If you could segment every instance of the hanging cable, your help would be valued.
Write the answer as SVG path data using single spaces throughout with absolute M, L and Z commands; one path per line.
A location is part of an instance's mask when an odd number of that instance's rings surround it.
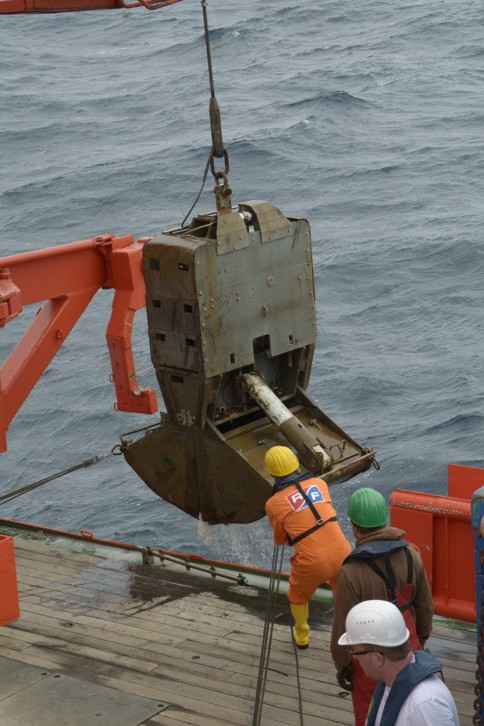
M 279 593 L 279 588 L 283 562 L 284 546 L 275 545 L 271 567 L 271 574 L 268 591 L 259 665 L 258 677 L 254 702 L 252 726 L 259 726 L 261 722 L 265 691 L 270 658 L 270 654 L 275 616 L 275 612 Z M 297 646 L 293 635 L 292 624 L 289 625 L 294 649 L 296 668 L 296 677 L 298 693 L 298 703 L 300 722 L 300 726 L 304 726 L 302 696 L 300 678 Z
M 284 546 L 275 544 L 274 549 L 271 570 L 271 575 L 268 592 L 259 666 L 258 679 L 256 689 L 252 726 L 258 726 L 261 722 L 264 697 L 273 631 L 274 623 L 275 608 L 277 603 L 284 551 Z
M 214 195 L 215 193 L 217 211 L 224 208 L 230 209 L 232 204 L 231 197 L 232 190 L 230 189 L 228 177 L 229 167 L 229 160 L 228 153 L 223 144 L 222 129 L 220 111 L 216 97 L 215 91 L 208 22 L 207 4 L 206 0 L 201 0 L 204 28 L 204 34 L 205 40 L 210 91 L 209 115 L 212 141 L 212 145 L 203 177 L 201 186 L 196 198 L 181 224 L 183 228 L 198 201 L 204 188 L 209 168 L 215 180 Z M 215 167 L 215 158 L 224 159 L 224 171 L 217 171 Z
M 207 161 L 200 189 L 191 207 L 187 213 L 180 226 L 184 227 L 186 222 L 188 218 L 191 214 L 197 203 L 203 191 L 210 166 L 211 158 L 211 154 Z
M 201 1 L 203 15 L 205 39 L 210 90 L 209 115 L 211 125 L 212 145 L 212 156 L 219 158 L 223 158 L 227 153 L 224 148 L 222 134 L 221 120 L 219 107 L 215 95 L 215 91 L 209 34 L 207 6 L 206 0 Z
M 15 490 L 1 496 L 0 497 L 0 504 L 4 504 L 49 482 L 80 469 L 96 464 L 111 456 L 120 455 L 123 453 L 122 448 L 119 444 L 112 448 L 111 451 L 105 454 L 95 456 L 69 468 Z
M 298 649 L 293 635 L 292 624 L 291 627 L 291 633 L 292 639 L 295 658 L 296 668 L 296 678 L 298 693 L 298 702 L 300 721 L 300 726 L 304 726 L 303 712 L 302 701 L 302 695 L 300 679 L 299 667 L 298 654 Z
M 215 93 L 208 23 L 207 3 L 206 0 L 201 0 L 204 25 L 204 29 L 210 90 L 209 114 L 212 140 L 212 147 L 209 159 L 210 168 L 216 183 L 214 191 L 216 198 L 217 210 L 224 208 L 231 208 L 231 190 L 229 186 L 228 174 L 229 170 L 229 160 L 228 153 L 223 144 L 222 129 L 220 111 Z M 224 158 L 224 171 L 216 171 L 215 166 L 215 158 Z

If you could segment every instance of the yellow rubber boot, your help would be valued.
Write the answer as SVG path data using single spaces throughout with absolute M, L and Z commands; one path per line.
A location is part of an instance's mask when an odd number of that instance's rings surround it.
M 310 628 L 307 621 L 309 611 L 308 602 L 297 605 L 290 603 L 290 609 L 296 625 L 293 628 L 293 634 L 294 640 L 298 648 L 303 649 L 308 647 L 310 635 Z

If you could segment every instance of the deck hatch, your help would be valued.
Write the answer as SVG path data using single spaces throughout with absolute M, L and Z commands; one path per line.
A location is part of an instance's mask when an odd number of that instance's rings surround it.
M 168 708 L 170 704 L 127 693 L 83 679 L 76 678 L 31 665 L 14 661 L 0 656 L 0 673 L 2 700 L 2 711 L 1 720 L 2 726 L 18 726 L 18 724 L 42 724 L 42 726 L 56 726 L 73 723 L 77 726 L 90 726 L 94 724 L 102 726 L 131 726 L 143 722 Z

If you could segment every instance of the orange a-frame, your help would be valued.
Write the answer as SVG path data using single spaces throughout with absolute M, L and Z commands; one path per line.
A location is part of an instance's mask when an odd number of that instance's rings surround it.
M 135 312 L 145 306 L 145 289 L 141 260 L 144 240 L 135 241 L 131 235 L 121 237 L 103 236 L 72 243 L 0 258 L 0 328 L 17 317 L 25 306 L 40 302 L 44 303 L 20 340 L 0 368 L 0 452 L 6 450 L 6 431 L 11 421 L 98 290 L 102 288 L 115 290 L 111 315 L 106 333 L 117 400 L 117 410 L 151 414 L 158 410 L 155 390 L 150 387 L 143 388 L 138 385 L 132 351 L 131 332 Z

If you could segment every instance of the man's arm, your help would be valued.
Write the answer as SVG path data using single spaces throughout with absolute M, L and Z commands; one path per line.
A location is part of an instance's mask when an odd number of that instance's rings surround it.
M 288 536 L 283 526 L 284 514 L 277 506 L 273 498 L 269 498 L 266 503 L 266 513 L 269 519 L 269 521 L 273 530 L 273 536 L 275 544 L 280 545 L 284 545 L 288 543 Z
M 415 590 L 413 604 L 415 611 L 417 635 L 423 646 L 430 634 L 432 629 L 432 621 L 434 609 L 433 598 L 430 587 L 421 557 L 416 551 L 410 548 L 414 559 L 415 577 Z
M 333 659 L 338 674 L 346 667 L 350 665 L 351 659 L 348 648 L 343 646 L 338 646 L 338 639 L 346 631 L 346 617 L 350 609 L 360 601 L 353 589 L 347 566 L 343 566 L 340 570 L 337 577 L 334 598 L 334 608 L 331 638 L 331 651 Z

